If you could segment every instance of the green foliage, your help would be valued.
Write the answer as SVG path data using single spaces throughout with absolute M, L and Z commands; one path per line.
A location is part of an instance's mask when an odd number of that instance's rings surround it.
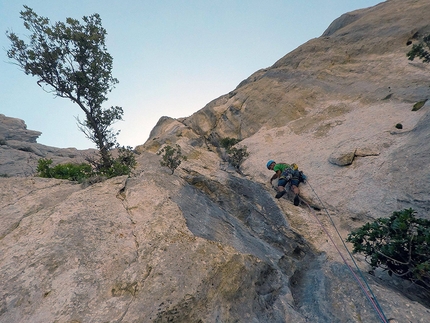
M 427 288 L 430 288 L 430 221 L 425 219 L 416 218 L 414 209 L 406 209 L 401 211 L 395 211 L 390 218 L 379 218 L 372 223 L 368 223 L 348 235 L 347 241 L 353 243 L 353 252 L 363 253 L 367 261 L 373 268 L 380 267 L 392 274 L 417 283 Z
M 400 123 L 398 123 L 394 126 L 398 129 L 402 129 L 403 127 L 404 126 Z
M 238 170 L 240 170 L 240 167 L 245 159 L 250 155 L 247 151 L 247 147 L 245 146 L 241 148 L 234 148 L 236 147 L 231 148 L 227 151 L 229 158 L 229 163 Z
M 133 151 L 132 147 L 128 146 L 126 147 L 119 147 L 118 150 L 118 156 L 116 159 L 117 162 L 128 167 L 128 174 L 136 167 L 137 163 L 135 156 L 135 152 Z
M 59 164 L 53 167 L 52 166 L 53 161 L 50 159 L 39 159 L 38 162 L 37 172 L 40 177 L 48 178 L 65 179 L 73 181 L 77 181 L 81 183 L 85 181 L 89 184 L 99 182 L 103 179 L 125 175 L 130 175 L 136 164 L 136 160 L 133 152 L 130 147 L 122 147 L 118 149 L 118 157 L 114 158 L 109 154 L 110 162 L 109 167 L 95 167 L 100 166 L 100 162 L 95 162 L 88 158 L 88 163 L 75 164 L 73 163 Z
M 226 152 L 228 156 L 228 161 L 232 166 L 236 168 L 237 171 L 240 171 L 240 167 L 243 162 L 249 155 L 247 151 L 247 147 L 245 146 L 240 148 L 232 147 L 235 145 L 240 142 L 240 140 L 235 138 L 234 138 L 227 137 L 220 140 L 220 146 L 224 148 L 225 148 Z
M 232 147 L 239 142 L 241 140 L 234 138 L 227 137 L 220 140 L 220 146 L 228 150 Z
M 409 60 L 413 61 L 416 57 L 417 58 L 421 59 L 424 63 L 430 63 L 430 35 L 428 35 L 424 37 L 420 43 L 416 44 L 413 45 L 411 50 L 406 54 Z M 417 111 L 423 107 L 427 100 L 428 99 L 421 101 L 420 101 L 414 104 L 412 111 Z
M 99 155 L 99 158 L 87 157 L 86 159 L 92 166 L 94 170 L 95 175 L 109 178 L 117 176 L 130 175 L 133 169 L 136 167 L 137 163 L 135 158 L 135 154 L 131 147 L 119 147 L 118 145 L 117 150 L 118 153 L 116 158 L 113 157 L 110 151 L 108 152 L 105 163 Z
M 181 151 L 181 147 L 177 144 L 176 143 L 176 148 L 171 147 L 173 146 L 167 145 L 160 150 L 157 154 L 158 155 L 162 155 L 162 159 L 160 162 L 161 166 L 167 167 L 171 170 L 171 174 L 173 174 L 176 169 L 181 163 L 182 160 L 187 160 L 186 156 L 183 156 Z
M 86 163 L 76 164 L 71 163 L 61 164 L 51 167 L 53 161 L 50 159 L 39 159 L 37 169 L 40 177 L 61 179 L 65 179 L 73 181 L 77 181 L 81 182 L 85 178 L 91 177 L 93 173 L 91 165 Z
M 426 49 L 430 49 L 430 35 L 426 35 L 420 43 L 416 44 L 413 45 L 411 50 L 406 54 L 409 60 L 413 61 L 417 56 L 420 59 L 425 63 L 430 63 L 430 52 Z
M 37 171 L 40 177 L 48 178 L 52 178 L 52 169 L 50 165 L 53 163 L 52 159 L 45 159 L 43 158 L 38 160 L 38 164 Z
M 422 108 L 427 101 L 428 100 L 422 100 L 424 101 L 420 101 L 414 104 L 412 111 L 417 111 Z
M 102 105 L 107 99 L 107 95 L 118 81 L 111 75 L 113 59 L 106 49 L 105 43 L 106 31 L 102 26 L 100 17 L 97 13 L 90 16 L 84 16 L 82 25 L 77 19 L 67 18 L 65 22 L 57 22 L 51 25 L 48 18 L 39 16 L 29 6 L 24 6 L 25 10 L 20 12 L 25 28 L 32 33 L 29 36 L 29 43 L 24 42 L 14 33 L 7 32 L 7 36 L 11 42 L 11 46 L 7 53 L 8 57 L 13 60 L 26 74 L 38 77 L 38 83 L 45 91 L 50 92 L 59 97 L 66 98 L 77 104 L 84 113 L 86 119 L 82 121 L 78 120 L 80 130 L 100 149 L 102 166 L 110 168 L 109 150 L 115 147 L 117 133 L 110 127 L 118 120 L 122 120 L 123 112 L 122 108 L 117 106 L 103 110 Z
M 109 178 L 117 176 L 130 175 L 132 171 L 136 166 L 137 163 L 135 157 L 134 153 L 131 147 L 118 147 L 118 156 L 114 159 L 110 154 L 109 156 L 110 160 L 109 167 L 103 167 L 99 168 L 99 175 L 105 176 Z

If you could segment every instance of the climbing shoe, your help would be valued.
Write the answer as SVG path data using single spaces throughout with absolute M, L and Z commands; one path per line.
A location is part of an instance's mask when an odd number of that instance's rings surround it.
M 296 196 L 295 194 L 294 201 L 294 205 L 297 206 L 299 205 L 300 201 L 298 194 Z
M 285 189 L 284 191 L 278 192 L 275 197 L 276 198 L 278 199 L 282 197 L 286 192 Z

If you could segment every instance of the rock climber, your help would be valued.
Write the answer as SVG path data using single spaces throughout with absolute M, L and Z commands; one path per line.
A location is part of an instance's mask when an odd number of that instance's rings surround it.
M 300 202 L 299 195 L 300 194 L 299 185 L 300 181 L 304 181 L 303 179 L 301 180 L 301 175 L 296 164 L 277 163 L 273 160 L 269 160 L 266 165 L 267 169 L 275 171 L 275 174 L 271 177 L 270 182 L 271 186 L 274 179 L 278 179 L 277 188 L 278 191 L 275 198 L 279 199 L 286 193 L 286 189 L 287 183 L 289 189 L 295 194 L 294 199 L 294 205 L 298 206 Z

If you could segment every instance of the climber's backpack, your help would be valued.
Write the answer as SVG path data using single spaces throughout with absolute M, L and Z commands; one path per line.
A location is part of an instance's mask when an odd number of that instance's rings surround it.
M 285 170 L 290 174 L 291 174 L 291 179 L 295 179 L 299 181 L 299 183 L 303 182 L 304 183 L 306 182 L 307 176 L 301 171 L 299 171 L 298 166 L 297 164 L 293 163 L 292 165 L 291 163 L 291 168 Z
M 300 183 L 306 183 L 306 179 L 307 179 L 306 175 L 301 171 L 297 165 L 297 164 L 293 163 L 295 164 L 291 164 L 291 167 L 286 168 L 283 173 L 282 175 L 284 176 L 281 176 L 287 178 L 290 180 L 295 180 L 299 182 Z

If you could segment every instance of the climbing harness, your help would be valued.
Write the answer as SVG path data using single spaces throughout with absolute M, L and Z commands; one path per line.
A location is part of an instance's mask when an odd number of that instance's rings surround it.
M 373 292 L 364 276 L 358 266 L 352 255 L 341 236 L 332 218 L 326 208 L 317 194 L 307 179 L 307 183 L 315 195 L 331 222 L 349 256 L 352 260 L 357 270 L 360 274 L 362 281 L 360 279 L 349 264 L 329 233 L 322 223 L 318 218 L 315 212 L 307 202 L 303 199 L 301 199 L 308 207 L 310 211 L 324 231 L 339 254 L 343 261 L 350 271 L 361 288 L 374 309 L 378 315 L 381 322 L 385 323 L 389 322 L 384 313 Z M 364 282 L 367 287 L 367 289 L 363 284 Z

